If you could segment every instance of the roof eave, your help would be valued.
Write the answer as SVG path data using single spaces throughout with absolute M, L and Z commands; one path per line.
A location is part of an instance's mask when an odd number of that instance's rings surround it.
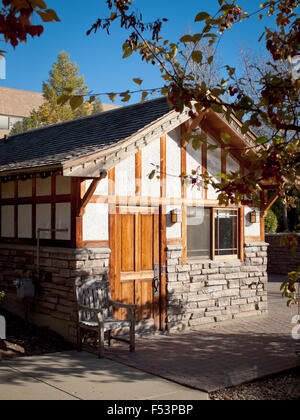
M 173 110 L 158 120 L 133 135 L 113 146 L 93 155 L 85 156 L 79 159 L 69 161 L 63 164 L 63 176 L 73 177 L 98 178 L 102 171 L 108 171 L 114 167 L 123 160 L 133 155 L 156 139 L 171 131 L 190 119 L 187 109 L 183 113 L 179 113 Z

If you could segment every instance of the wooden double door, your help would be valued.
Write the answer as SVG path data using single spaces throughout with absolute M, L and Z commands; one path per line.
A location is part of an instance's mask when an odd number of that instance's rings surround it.
M 138 306 L 136 313 L 136 320 L 141 326 L 146 325 L 151 326 L 152 323 L 155 328 L 160 328 L 160 310 L 161 286 L 160 279 L 161 275 L 160 268 L 160 221 L 159 208 L 153 208 L 125 206 L 118 206 L 114 218 L 114 241 L 113 246 L 114 254 L 112 260 L 114 267 L 111 267 L 112 290 L 114 299 L 125 303 L 134 304 Z M 123 318 L 127 316 L 123 310 L 119 310 L 117 315 Z

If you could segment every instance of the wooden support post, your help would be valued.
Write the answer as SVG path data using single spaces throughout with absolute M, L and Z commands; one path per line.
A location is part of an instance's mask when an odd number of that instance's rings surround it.
M 160 229 L 160 329 L 165 331 L 166 325 L 166 317 L 167 311 L 166 307 L 167 303 L 166 301 L 167 297 L 167 281 L 166 266 L 167 262 L 166 255 L 166 205 L 160 205 L 159 223 Z M 166 198 L 166 135 L 161 137 L 161 161 L 160 165 L 161 177 L 161 198 Z
M 206 132 L 202 130 L 202 134 L 204 135 L 205 139 L 202 146 L 202 175 L 204 176 L 207 171 L 207 134 Z M 203 194 L 203 199 L 206 200 L 207 200 L 207 195 L 208 191 L 207 187 L 204 187 Z
M 187 209 L 185 204 L 183 204 L 182 207 L 182 243 L 183 247 L 182 254 L 182 265 L 186 264 L 187 258 Z M 183 138 L 181 141 L 181 172 L 185 174 L 186 174 L 187 169 L 186 150 L 186 143 Z M 181 127 L 181 133 L 182 135 L 189 131 L 189 122 L 185 122 Z M 182 189 L 182 199 L 184 200 L 186 197 L 186 186 L 183 182 Z
M 111 252 L 110 256 L 109 273 L 111 290 L 112 298 L 113 300 L 117 300 L 116 292 L 115 277 L 116 250 L 116 207 L 115 202 L 111 202 L 113 203 L 109 203 L 109 245 Z M 109 171 L 108 178 L 109 182 L 108 191 L 109 197 L 115 197 L 115 167 Z
M 72 194 L 71 195 L 72 199 L 71 204 L 71 216 L 72 214 L 71 223 L 71 244 L 72 248 L 82 248 L 83 244 L 82 243 L 82 216 L 79 216 L 80 207 L 81 193 L 81 178 L 72 178 L 71 190 Z
M 138 151 L 136 154 L 135 158 L 136 160 L 136 175 L 135 173 L 136 179 L 136 196 L 141 196 L 142 190 L 141 192 L 142 176 L 142 151 Z
M 268 212 L 278 199 L 279 197 L 279 195 L 276 191 L 268 201 L 264 203 L 264 205 L 262 209 L 264 214 L 262 215 L 265 217 L 267 216 Z
M 239 241 L 239 253 L 240 253 L 239 257 L 241 261 L 244 261 L 245 259 L 245 251 L 244 247 L 245 243 L 245 214 L 244 207 L 241 207 L 239 210 L 239 225 L 238 223 L 239 229 L 239 236 L 240 234 Z
M 260 210 L 260 238 L 263 243 L 265 240 L 265 210 L 268 197 L 268 192 L 264 190 L 260 194 L 261 205 Z

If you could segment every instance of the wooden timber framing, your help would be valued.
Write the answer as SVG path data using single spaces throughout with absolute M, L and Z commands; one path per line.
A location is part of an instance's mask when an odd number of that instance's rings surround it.
M 71 195 L 72 199 L 71 204 L 71 233 L 72 231 L 71 240 L 71 248 L 82 248 L 83 232 L 83 228 L 82 223 L 83 225 L 82 217 L 80 214 L 81 195 L 82 193 L 81 182 L 80 178 L 73 178 L 71 185 Z
M 166 236 L 166 205 L 160 205 L 159 223 L 160 225 L 159 231 L 160 237 L 159 241 L 160 243 L 160 329 L 164 331 L 166 326 L 167 306 L 167 278 L 166 267 L 167 263 L 166 250 L 167 245 Z M 165 199 L 166 195 L 166 135 L 161 137 L 160 141 L 161 163 L 160 161 L 161 183 L 160 187 L 161 189 L 161 197 Z
M 110 279 L 112 299 L 116 298 L 115 274 L 116 256 L 116 247 L 117 245 L 115 241 L 116 237 L 116 207 L 115 202 L 111 202 L 113 203 L 109 203 L 109 247 L 111 252 L 110 257 L 109 275 Z M 110 196 L 115 196 L 115 168 L 108 171 L 108 192 Z
M 202 173 L 203 177 L 206 173 L 207 171 L 207 134 L 202 128 L 202 133 L 205 139 L 204 140 L 202 147 Z M 203 190 L 203 199 L 206 200 L 207 200 L 208 188 L 205 186 Z
M 141 196 L 142 194 L 142 151 L 140 150 L 136 153 L 135 160 L 136 166 L 135 170 L 136 184 L 136 196 Z
M 260 195 L 261 206 L 260 209 L 260 228 L 261 232 L 260 239 L 263 242 L 265 239 L 265 219 L 269 211 L 273 205 L 278 199 L 280 197 L 279 193 L 275 192 L 273 194 L 269 199 L 268 197 L 269 193 L 269 188 L 268 188 L 261 190 Z
M 182 265 L 186 264 L 187 258 L 187 210 L 186 205 L 182 203 L 182 244 L 183 248 L 182 255 Z M 181 170 L 182 174 L 186 174 L 187 170 L 187 160 L 186 151 L 187 143 L 182 137 L 181 142 Z M 181 136 L 190 131 L 190 130 L 189 121 L 181 125 Z M 186 187 L 185 183 L 182 183 L 182 199 L 184 200 L 186 197 Z
M 245 259 L 245 251 L 244 247 L 245 241 L 245 213 L 243 205 L 241 208 L 240 206 L 238 217 L 238 236 L 239 236 L 238 240 L 239 246 L 239 259 L 242 261 L 246 260 Z
M 264 241 L 265 237 L 265 215 L 266 217 L 265 211 L 266 205 L 268 198 L 268 191 L 264 190 L 260 192 L 260 199 L 261 203 L 260 212 L 260 231 L 261 233 L 260 237 L 261 241 Z
M 268 213 L 268 212 L 278 199 L 280 195 L 276 192 L 269 198 L 271 199 L 267 200 L 267 194 L 264 195 L 264 200 L 265 200 L 262 204 L 262 208 L 263 216 L 266 217 Z
M 14 237 L 1 237 L 1 242 L 6 243 L 11 242 L 17 244 L 32 245 L 36 244 L 36 224 L 37 206 L 41 204 L 49 204 L 51 208 L 51 214 L 50 227 L 52 231 L 51 234 L 50 239 L 42 239 L 41 243 L 45 245 L 52 246 L 58 245 L 66 247 L 70 247 L 76 230 L 71 229 L 70 236 L 71 236 L 71 240 L 56 240 L 55 234 L 56 222 L 56 204 L 63 203 L 72 203 L 72 191 L 68 194 L 58 194 L 56 188 L 57 176 L 61 176 L 61 171 L 59 171 L 49 172 L 45 171 L 40 174 L 36 173 L 28 173 L 16 176 L 12 178 L 13 186 L 13 196 L 10 198 L 4 198 L 1 191 L 0 201 L 2 206 L 14 206 Z M 19 238 L 19 216 L 18 212 L 19 206 L 24 206 L 27 205 L 31 205 L 31 238 Z M 37 192 L 37 181 L 40 179 L 46 179 L 46 178 L 50 179 L 50 190 L 48 194 L 40 195 Z M 28 196 L 20 196 L 21 192 L 19 187 L 20 183 L 27 180 L 31 180 L 31 194 Z M 1 228 L 1 220 L 0 222 L 0 230 Z

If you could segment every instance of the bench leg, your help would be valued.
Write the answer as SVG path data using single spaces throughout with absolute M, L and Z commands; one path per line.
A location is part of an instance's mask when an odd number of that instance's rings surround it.
M 79 326 L 77 329 L 77 351 L 80 352 L 82 351 L 82 338 L 81 329 Z
M 130 333 L 130 352 L 135 352 L 135 320 L 133 319 L 131 320 Z
M 108 345 L 111 346 L 112 336 L 111 330 L 109 330 L 108 333 Z
M 100 358 L 104 358 L 104 327 L 103 325 L 99 327 L 99 342 L 98 357 Z

